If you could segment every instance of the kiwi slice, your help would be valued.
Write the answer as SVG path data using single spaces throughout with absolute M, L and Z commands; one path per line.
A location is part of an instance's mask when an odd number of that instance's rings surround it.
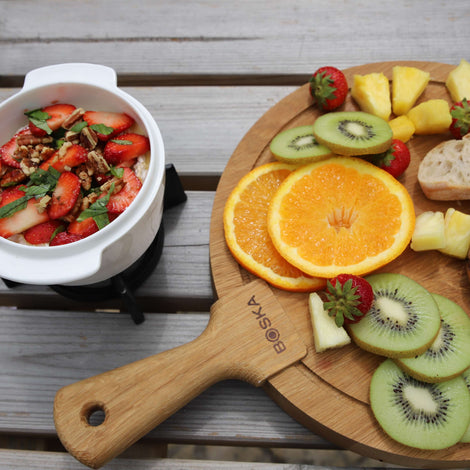
M 306 125 L 284 130 L 275 136 L 270 145 L 270 149 L 277 160 L 286 163 L 301 164 L 316 161 L 333 155 L 332 151 L 325 146 L 317 142 L 313 134 L 311 125 Z
M 440 295 L 432 294 L 440 311 L 441 323 L 439 333 L 429 348 L 422 354 L 412 358 L 397 359 L 396 363 L 406 372 L 417 379 L 429 382 L 441 382 L 457 376 L 470 366 L 470 319 L 464 310 L 454 302 Z
M 463 372 L 462 376 L 466 384 L 468 390 L 470 395 L 470 368 L 467 369 L 467 370 Z M 460 441 L 461 442 L 466 443 L 470 443 L 470 422 L 469 425 L 466 431 Z
M 437 336 L 440 326 L 440 316 L 438 307 L 432 295 L 420 284 L 404 275 L 394 273 L 373 274 L 366 278 L 371 285 L 374 293 L 374 298 L 371 308 L 367 313 L 358 323 L 348 325 L 348 330 L 354 342 L 360 347 L 368 351 L 391 358 L 412 357 L 422 353 L 428 348 Z
M 351 111 L 349 112 L 332 112 L 324 114 L 317 118 L 313 125 L 313 133 L 317 141 L 329 148 L 336 154 L 350 156 L 355 156 L 380 153 L 385 151 L 390 147 L 393 135 L 390 125 L 383 119 L 374 115 L 360 111 Z
M 459 376 L 448 381 L 432 384 L 414 379 L 399 368 L 391 359 L 387 359 L 377 368 L 372 377 L 370 387 L 370 402 L 372 410 L 377 420 L 385 432 L 395 440 L 405 445 L 421 449 L 430 450 L 445 449 L 459 442 L 465 432 L 470 421 L 470 396 L 463 378 Z

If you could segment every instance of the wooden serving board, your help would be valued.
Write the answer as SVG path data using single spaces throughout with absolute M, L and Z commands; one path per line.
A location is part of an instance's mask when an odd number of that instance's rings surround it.
M 376 423 L 369 406 L 369 384 L 373 371 L 385 359 L 365 352 L 354 345 L 317 354 L 314 349 L 312 329 L 308 309 L 308 294 L 297 294 L 274 289 L 275 294 L 292 319 L 308 349 L 308 353 L 301 363 L 291 366 L 270 379 L 265 387 L 270 396 L 285 410 L 304 425 L 340 446 L 374 458 L 402 465 L 426 466 L 427 468 L 462 467 L 470 465 L 470 444 L 460 444 L 442 451 L 423 451 L 404 446 L 389 438 Z M 255 123 L 236 148 L 223 173 L 216 194 L 211 221 L 210 242 L 211 267 L 215 289 L 219 298 L 227 295 L 231 289 L 246 284 L 254 278 L 235 261 L 225 243 L 223 228 L 223 209 L 228 196 L 242 176 L 257 166 L 274 160 L 269 148 L 271 139 L 284 129 L 313 123 L 319 112 L 309 94 L 309 85 L 305 84 L 273 107 Z M 467 277 L 465 261 L 453 259 L 438 252 L 413 252 L 409 247 L 401 256 L 379 271 L 402 273 L 414 279 L 432 292 L 441 294 L 453 300 L 470 313 L 470 284 Z M 413 199 L 416 215 L 427 210 L 445 211 L 449 206 L 470 214 L 470 201 L 439 202 L 428 200 L 422 192 L 417 179 L 419 163 L 428 151 L 440 142 L 452 138 L 449 134 L 413 137 L 408 143 L 412 159 L 409 167 L 399 180 L 405 185 Z M 433 98 L 442 98 L 452 103 L 444 83 L 449 73 L 455 66 L 425 62 L 384 62 L 354 67 L 344 71 L 350 85 L 354 75 L 382 71 L 391 81 L 393 65 L 411 65 L 430 72 L 432 78 L 418 103 Z M 349 96 L 340 110 L 358 110 L 356 103 Z

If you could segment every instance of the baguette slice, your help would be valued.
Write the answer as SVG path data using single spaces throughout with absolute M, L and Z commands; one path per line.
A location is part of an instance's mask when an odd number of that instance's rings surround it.
M 421 162 L 418 171 L 418 181 L 426 197 L 433 200 L 466 200 L 470 199 L 470 133 L 461 140 L 450 140 L 441 143 L 428 152 Z

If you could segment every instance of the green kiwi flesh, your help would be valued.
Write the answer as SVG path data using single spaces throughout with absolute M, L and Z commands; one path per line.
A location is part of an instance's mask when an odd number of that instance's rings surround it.
M 463 372 L 462 376 L 466 384 L 468 390 L 470 395 L 470 368 L 467 369 L 467 370 Z M 470 422 L 469 425 L 466 431 L 460 441 L 460 442 L 465 443 L 470 443 Z
M 397 359 L 396 363 L 406 372 L 417 379 L 429 382 L 441 382 L 457 376 L 470 366 L 470 319 L 466 313 L 459 305 L 444 297 L 436 294 L 432 294 L 440 311 L 441 323 L 439 333 L 429 348 L 422 354 L 412 358 L 405 358 Z
M 331 149 L 333 153 L 348 156 L 355 156 L 380 153 L 385 151 L 390 147 L 393 135 L 390 125 L 383 119 L 374 115 L 360 111 L 346 111 L 342 112 L 332 112 L 324 114 L 317 118 L 313 125 L 313 133 L 317 141 L 322 144 Z
M 392 358 L 413 357 L 424 352 L 432 344 L 438 333 L 440 325 L 440 316 L 438 307 L 432 295 L 420 284 L 404 275 L 395 273 L 381 273 L 365 277 L 371 285 L 374 293 L 374 299 L 370 309 L 359 322 L 347 326 L 350 336 L 358 346 L 370 352 Z
M 275 136 L 270 145 L 270 150 L 278 161 L 287 163 L 300 164 L 313 162 L 326 157 L 334 155 L 331 150 L 325 146 L 317 142 L 313 134 L 311 125 L 306 125 L 284 130 Z
M 383 430 L 392 438 L 398 442 L 411 447 L 427 450 L 435 450 L 448 448 L 460 441 L 470 423 L 470 395 L 462 375 L 441 383 L 428 383 L 416 380 L 404 372 L 390 359 L 386 359 L 376 370 L 372 377 L 370 387 L 370 402 L 372 411 Z

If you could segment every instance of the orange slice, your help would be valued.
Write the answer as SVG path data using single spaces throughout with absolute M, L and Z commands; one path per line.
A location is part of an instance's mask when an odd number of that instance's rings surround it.
M 285 259 L 304 272 L 314 276 L 330 278 L 342 273 L 361 275 L 368 273 L 390 262 L 402 253 L 410 241 L 415 221 L 413 202 L 405 187 L 385 171 L 359 158 L 353 157 L 335 157 L 301 167 L 286 178 L 272 199 L 268 215 L 268 230 L 275 247 Z
M 302 292 L 315 290 L 325 286 L 325 280 L 309 277 L 286 261 L 275 248 L 270 238 L 267 227 L 267 215 L 270 202 L 282 182 L 297 166 L 279 162 L 265 164 L 256 168 L 242 178 L 230 195 L 225 205 L 223 217 L 226 242 L 235 259 L 247 270 L 265 280 L 272 285 L 285 290 Z

